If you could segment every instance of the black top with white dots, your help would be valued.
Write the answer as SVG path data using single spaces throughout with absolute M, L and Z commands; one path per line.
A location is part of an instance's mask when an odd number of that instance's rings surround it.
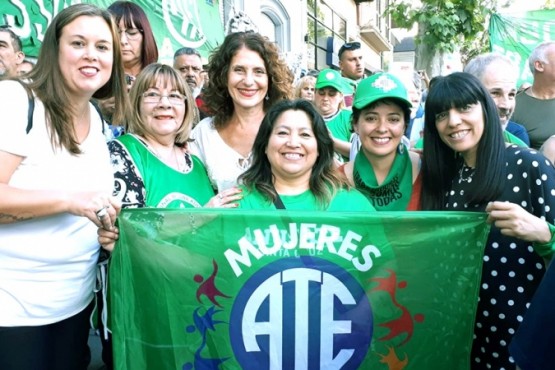
M 476 318 L 471 362 L 473 370 L 482 369 L 516 369 L 515 364 L 508 351 L 508 346 L 521 321 L 535 291 L 545 271 L 543 259 L 533 251 L 532 243 L 501 234 L 499 229 L 492 225 L 485 251 L 480 292 Z M 506 150 L 507 175 L 505 189 L 497 201 L 506 201 L 518 204 L 531 213 L 553 224 L 555 219 L 555 169 L 548 160 L 535 150 L 510 146 Z M 447 193 L 446 210 L 484 211 L 486 204 L 470 205 L 465 203 L 464 193 L 473 186 L 473 169 L 463 165 L 452 183 L 452 189 Z

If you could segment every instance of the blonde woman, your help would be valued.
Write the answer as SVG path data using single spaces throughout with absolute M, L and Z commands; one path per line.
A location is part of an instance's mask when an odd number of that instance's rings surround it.
M 295 88 L 295 98 L 300 98 L 312 101 L 314 100 L 316 78 L 312 76 L 305 76 L 298 81 Z

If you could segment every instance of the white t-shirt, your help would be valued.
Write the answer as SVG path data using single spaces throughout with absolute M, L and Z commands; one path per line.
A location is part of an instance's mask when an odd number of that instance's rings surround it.
M 194 141 L 189 144 L 190 151 L 199 157 L 205 166 L 213 186 L 219 192 L 237 185 L 237 177 L 249 168 L 252 162 L 252 152 L 245 158 L 225 143 L 213 125 L 212 117 L 206 117 L 192 130 L 191 137 Z
M 87 218 L 64 213 L 10 224 L 0 224 L 0 326 L 37 326 L 58 322 L 74 315 L 83 310 L 92 301 L 95 278 L 95 268 L 100 248 L 97 239 L 97 227 Z M 33 126 L 30 132 L 26 134 L 28 105 L 27 93 L 19 83 L 11 81 L 0 82 L 0 111 L 4 115 L 0 124 L 0 150 L 23 156 L 23 160 L 10 179 L 9 186 L 25 189 L 86 192 L 104 192 L 111 194 L 114 182 L 108 149 L 102 131 L 100 117 L 91 104 L 91 126 L 88 136 L 80 146 L 83 153 L 75 157 L 64 149 L 53 150 L 47 130 L 44 107 L 41 101 L 35 99 Z

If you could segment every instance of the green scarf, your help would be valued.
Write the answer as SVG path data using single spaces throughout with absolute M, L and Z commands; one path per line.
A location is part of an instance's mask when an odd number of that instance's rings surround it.
M 397 152 L 392 167 L 383 183 L 378 185 L 373 168 L 364 154 L 361 149 L 357 154 L 354 164 L 353 176 L 356 188 L 364 194 L 378 211 L 403 211 L 407 209 L 411 197 L 412 189 L 412 164 L 410 160 L 408 150 L 404 149 L 401 153 Z

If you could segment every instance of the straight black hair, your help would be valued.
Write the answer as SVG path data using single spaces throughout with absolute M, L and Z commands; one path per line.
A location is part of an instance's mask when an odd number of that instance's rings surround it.
M 266 154 L 266 149 L 277 120 L 286 110 L 303 111 L 310 119 L 317 144 L 318 156 L 311 173 L 309 184 L 310 189 L 317 199 L 323 209 L 327 208 L 331 200 L 338 190 L 346 184 L 337 174 L 334 165 L 334 155 L 333 142 L 325 122 L 312 103 L 304 99 L 283 100 L 276 103 L 269 109 L 261 124 L 252 149 L 253 161 L 251 167 L 238 178 L 247 188 L 251 189 L 255 188 L 269 201 L 273 202 L 278 197 L 274 187 L 274 177 L 271 166 Z
M 475 171 L 473 179 L 473 187 L 466 195 L 466 201 L 470 204 L 484 204 L 497 198 L 503 191 L 506 176 L 505 161 L 505 145 L 501 126 L 496 106 L 489 93 L 477 78 L 467 73 L 457 72 L 444 77 L 436 77 L 431 85 L 425 104 L 424 146 L 422 172 L 423 182 L 421 204 L 423 210 L 445 210 L 445 197 L 462 164 L 463 158 L 441 140 L 436 125 L 436 116 L 453 108 L 463 108 L 471 104 L 481 103 L 483 113 L 484 127 L 483 133 L 478 144 Z

